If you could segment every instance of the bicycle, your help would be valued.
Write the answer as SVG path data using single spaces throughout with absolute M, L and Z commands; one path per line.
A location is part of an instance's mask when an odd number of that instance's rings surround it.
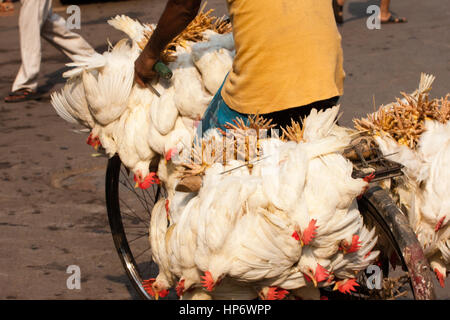
M 380 251 L 378 262 L 383 274 L 382 288 L 374 288 L 369 284 L 369 275 L 361 271 L 356 292 L 345 295 L 329 289 L 321 289 L 322 293 L 331 299 L 393 299 L 398 298 L 422 300 L 430 300 L 435 299 L 434 288 L 432 280 L 432 271 L 413 230 L 409 225 L 407 217 L 396 205 L 389 193 L 377 185 L 372 184 L 358 201 L 358 206 L 366 225 L 375 226 L 379 237 L 377 246 Z M 157 276 L 158 267 L 151 259 L 151 250 L 148 238 L 148 232 L 151 210 L 159 198 L 167 196 L 165 190 L 159 185 L 154 185 L 147 190 L 135 189 L 132 174 L 122 164 L 120 159 L 117 155 L 109 159 L 106 175 L 106 200 L 108 217 L 114 242 L 120 259 L 129 279 L 142 299 L 153 299 L 145 290 L 141 280 Z M 379 151 L 369 152 L 369 156 L 364 154 L 367 149 L 373 149 L 373 145 L 366 141 L 362 143 L 356 143 L 351 147 L 352 159 L 354 165 L 353 178 L 365 176 L 364 168 L 371 166 L 375 168 L 375 178 L 372 182 L 383 179 L 394 179 L 402 174 L 400 165 L 384 158 Z M 168 298 L 177 298 L 172 291 Z M 387 256 L 385 252 L 392 252 L 392 256 Z M 398 264 L 401 270 L 394 268 Z

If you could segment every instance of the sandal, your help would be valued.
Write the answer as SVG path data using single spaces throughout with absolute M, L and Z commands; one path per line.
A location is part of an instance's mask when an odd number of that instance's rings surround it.
M 0 13 L 6 13 L 13 12 L 14 10 L 14 4 L 10 2 L 4 2 L 0 3 Z
M 339 5 L 337 2 L 337 0 L 332 0 L 333 8 L 335 19 L 337 24 L 342 24 L 343 22 L 343 5 Z
M 28 89 L 24 88 L 11 93 L 6 97 L 4 99 L 5 102 L 10 103 L 20 102 L 30 100 L 36 100 L 40 98 L 40 94 L 39 94 L 35 91 Z
M 407 22 L 407 19 L 403 17 L 398 17 L 392 14 L 391 14 L 389 18 L 385 21 L 381 20 L 381 24 L 399 23 L 403 23 Z

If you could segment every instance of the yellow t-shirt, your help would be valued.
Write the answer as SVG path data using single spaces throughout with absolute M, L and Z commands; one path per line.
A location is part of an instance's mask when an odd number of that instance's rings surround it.
M 340 36 L 335 22 L 331 0 L 227 0 L 230 18 L 232 22 L 236 53 L 232 68 L 221 91 L 222 97 L 230 108 L 241 113 L 263 114 L 309 104 L 313 102 L 323 100 L 343 94 L 343 82 L 345 75 L 343 68 L 343 56 Z

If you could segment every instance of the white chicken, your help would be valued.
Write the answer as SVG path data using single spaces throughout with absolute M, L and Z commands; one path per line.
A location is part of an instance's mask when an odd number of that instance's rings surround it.
M 128 35 L 129 38 L 140 47 L 142 48 L 144 44 L 149 39 L 147 39 L 155 29 L 155 24 L 142 24 L 138 21 L 130 18 L 130 17 L 123 15 L 118 15 L 112 18 L 106 22 L 112 26 L 116 29 L 121 31 Z
M 60 92 L 53 92 L 51 95 L 51 103 L 58 115 L 69 123 L 79 124 L 90 130 L 90 134 L 86 142 L 96 149 L 100 144 L 99 137 L 102 128 L 95 120 L 90 112 L 85 94 L 84 86 L 82 81 L 81 76 L 75 76 L 69 79 Z M 112 148 L 115 153 L 115 144 Z
M 157 299 L 160 296 L 164 297 L 168 293 L 168 289 L 174 285 L 175 281 L 174 275 L 170 272 L 169 265 L 169 256 L 167 255 L 166 244 L 166 238 L 168 222 L 168 212 L 165 204 L 166 200 L 162 198 L 155 204 L 152 210 L 150 222 L 149 237 L 153 261 L 159 266 L 159 272 L 156 279 L 149 279 L 146 284 L 148 286 L 152 286 L 147 291 Z
M 145 189 L 158 181 L 154 173 L 149 173 L 149 168 L 151 160 L 158 156 L 151 148 L 149 143 L 148 128 L 151 125 L 149 115 L 148 115 L 153 97 L 153 94 L 147 90 L 135 85 L 129 99 L 129 108 L 122 114 L 113 131 L 113 138 L 117 145 L 117 152 L 121 160 L 127 168 L 131 169 L 135 175 L 135 180 L 138 186 Z
M 227 42 L 229 38 L 225 37 L 218 37 L 217 35 L 216 41 L 210 42 L 203 42 L 195 43 L 192 47 L 192 57 L 196 67 L 199 69 L 204 85 L 209 92 L 214 95 L 218 90 L 224 80 L 225 75 L 231 70 L 234 57 L 234 53 L 226 48 Z
M 167 84 L 157 83 L 158 84 L 153 84 L 154 88 L 161 94 L 161 97 L 154 96 L 152 103 L 150 107 L 150 117 L 153 127 L 162 135 L 166 135 L 172 130 L 179 115 L 178 111 L 175 104 L 175 90 L 174 86 L 168 86 Z
M 76 67 L 67 74 L 72 77 L 60 94 L 54 94 L 53 103 L 58 113 L 68 121 L 75 121 L 92 129 L 91 140 L 99 140 L 109 157 L 117 153 L 126 167 L 131 169 L 139 186 L 144 188 L 161 180 L 168 192 L 168 198 L 160 200 L 153 209 L 150 227 L 150 240 L 153 258 L 160 268 L 158 276 L 145 282 L 146 288 L 156 296 L 165 296 L 169 287 L 175 286 L 179 296 L 184 299 L 272 299 L 283 299 L 290 291 L 298 297 L 318 297 L 317 287 L 335 284 L 341 292 L 354 290 L 354 273 L 363 269 L 379 254 L 371 251 L 377 241 L 374 232 L 365 228 L 354 199 L 368 186 L 366 181 L 351 178 L 352 166 L 341 154 L 352 138 L 347 131 L 337 129 L 335 124 L 339 106 L 319 113 L 314 109 L 304 123 L 303 142 L 284 141 L 274 138 L 261 140 L 260 144 L 252 143 L 248 155 L 241 156 L 246 146 L 238 146 L 238 159 L 232 161 L 234 150 L 219 151 L 210 157 L 199 192 L 183 193 L 175 190 L 178 180 L 177 166 L 190 159 L 196 124 L 232 66 L 234 45 L 232 34 L 220 35 L 211 31 L 205 32 L 206 41 L 202 43 L 186 43 L 186 48 L 176 47 L 176 61 L 169 64 L 173 72 L 172 80 L 155 82 L 151 85 L 160 93 L 160 98 L 152 90 L 133 85 L 134 61 L 153 28 L 124 16 L 117 16 L 108 23 L 128 34 L 132 41 L 132 46 L 122 39 L 109 51 L 70 65 Z M 201 144 L 200 159 L 204 161 L 203 152 L 231 142 L 213 130 L 206 138 L 216 140 Z M 259 161 L 248 167 L 246 156 L 255 158 L 257 146 L 261 150 Z M 150 161 L 160 159 L 157 174 L 149 172 Z
M 71 123 L 78 123 L 87 128 L 93 128 L 96 124 L 88 108 L 88 103 L 85 96 L 85 92 L 81 77 L 73 77 L 67 81 L 60 93 L 58 92 L 52 92 L 51 97 L 52 103 L 56 112 L 65 120 Z
M 117 119 L 124 111 L 128 105 L 128 100 L 134 80 L 134 60 L 137 56 L 132 52 L 132 48 L 128 45 L 127 40 L 123 39 L 117 43 L 111 51 L 105 53 L 105 65 L 96 72 L 83 71 L 82 77 L 89 107 L 94 118 L 102 125 L 106 125 Z
M 429 169 L 428 177 L 419 190 L 417 208 L 419 210 L 416 227 L 416 232 L 420 241 L 424 247 L 426 255 L 431 257 L 430 262 L 442 286 L 445 281 L 450 264 L 450 250 L 449 246 L 450 238 L 450 199 L 447 194 L 450 189 L 450 172 L 449 168 L 450 158 L 450 122 L 443 124 L 433 121 L 426 121 L 426 130 L 422 135 L 419 141 L 418 152 L 421 154 L 426 165 Z
M 202 77 L 194 65 L 193 60 L 193 55 L 187 50 L 180 48 L 177 53 L 177 60 L 169 64 L 169 68 L 173 70 L 173 74 L 172 82 L 175 94 L 174 98 L 175 104 L 180 114 L 196 120 L 200 119 L 202 116 L 212 98 L 213 97 L 204 90 L 202 82 Z M 224 72 L 218 76 L 224 76 Z
M 171 272 L 179 278 L 177 290 L 183 299 L 217 299 L 224 296 L 224 286 L 232 284 L 241 286 L 241 297 L 253 298 L 257 294 L 261 297 L 284 297 L 286 288 L 298 296 L 318 298 L 318 290 L 295 290 L 312 285 L 317 287 L 336 284 L 338 290 L 348 292 L 357 285 L 354 281 L 355 272 L 362 270 L 377 257 L 378 252 L 372 250 L 377 240 L 374 229 L 370 232 L 365 228 L 355 200 L 367 184 L 364 180 L 351 178 L 351 165 L 337 150 L 343 149 L 346 139 L 329 136 L 339 107 L 330 110 L 312 115 L 329 126 L 315 136 L 310 132 L 311 142 L 285 142 L 275 139 L 261 141 L 262 155 L 268 157 L 253 165 L 251 172 L 238 160 L 230 160 L 225 166 L 217 161 L 206 170 L 202 186 L 198 194 L 189 194 L 183 198 L 176 191 L 169 206 L 172 225 L 166 238 Z M 336 199 L 329 204 L 320 206 L 326 191 L 326 197 Z M 283 186 L 280 190 L 269 185 L 272 179 L 279 179 L 278 187 Z M 276 158 L 275 165 L 278 170 L 269 170 L 275 164 L 268 165 L 270 157 Z M 326 190 L 318 188 L 325 184 L 333 185 Z M 311 152 L 314 144 L 321 151 Z M 225 297 L 234 298 L 231 291 Z M 341 183 L 329 183 L 340 179 Z M 336 139 L 342 143 L 335 145 Z M 338 169 L 332 166 L 335 161 Z M 320 180 L 315 176 L 322 174 Z
M 420 137 L 417 149 L 413 150 L 399 144 L 387 135 L 375 138 L 383 154 L 390 154 L 389 158 L 404 165 L 405 177 L 399 186 L 394 189 L 399 201 L 407 211 L 410 224 L 417 236 L 432 267 L 436 274 L 442 287 L 444 284 L 447 272 L 450 265 L 450 253 L 448 245 L 450 237 L 449 221 L 450 217 L 450 201 L 448 197 L 449 183 L 450 176 L 448 166 L 450 162 L 450 122 L 443 124 L 436 121 L 428 120 L 424 123 L 426 130 Z
M 191 50 L 192 42 L 186 42 L 186 48 L 177 47 L 176 60 L 169 65 L 174 74 L 170 81 L 155 81 L 151 84 L 161 96 L 157 96 L 150 88 L 141 88 L 137 85 L 133 85 L 134 71 L 134 62 L 154 29 L 154 25 L 145 25 L 124 15 L 119 15 L 107 21 L 110 25 L 126 33 L 131 38 L 131 46 L 124 38 L 103 54 L 95 54 L 87 58 L 78 57 L 74 62 L 67 64 L 72 68 L 63 75 L 70 78 L 61 92 L 52 94 L 52 103 L 57 113 L 67 121 L 80 124 L 92 130 L 87 142 L 96 148 L 101 145 L 110 158 L 117 153 L 126 167 L 133 171 L 138 185 L 142 188 L 159 181 L 155 174 L 149 172 L 149 162 L 163 155 L 165 161 L 170 161 L 172 157 L 180 156 L 185 148 L 190 147 L 197 122 L 203 113 L 212 97 L 204 88 L 201 77 L 192 60 Z M 221 41 L 229 47 L 232 43 L 232 37 L 219 35 L 212 31 L 206 34 L 206 38 L 214 39 L 216 46 Z M 175 179 L 166 175 L 168 180 L 172 181 Z M 167 181 L 166 186 L 172 183 Z M 225 76 L 225 70 L 221 76 Z

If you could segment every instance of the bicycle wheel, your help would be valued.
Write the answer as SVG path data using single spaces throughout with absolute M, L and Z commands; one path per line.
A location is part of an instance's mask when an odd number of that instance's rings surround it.
M 378 263 L 383 273 L 383 289 L 371 288 L 368 283 L 370 274 L 361 272 L 357 282 L 361 285 L 350 295 L 345 295 L 332 291 L 330 287 L 322 289 L 324 295 L 332 299 L 392 299 L 397 298 L 422 300 L 435 298 L 431 269 L 418 241 L 405 216 L 396 206 L 387 192 L 377 186 L 369 189 L 358 203 L 359 209 L 367 226 L 376 228 L 379 239 L 375 249 L 380 251 Z M 115 156 L 109 160 L 106 176 L 106 199 L 108 216 L 113 238 L 119 257 L 132 284 L 141 297 L 145 299 L 153 299 L 142 286 L 142 280 L 157 276 L 158 268 L 151 258 L 151 250 L 148 238 L 148 229 L 151 211 L 154 205 L 159 198 L 166 195 L 164 189 L 157 184 L 147 190 L 134 189 L 132 175 L 122 164 L 119 157 Z
M 387 192 L 378 185 L 370 188 L 358 202 L 359 209 L 367 226 L 376 228 L 378 238 L 377 245 L 373 250 L 379 250 L 380 254 L 377 263 L 382 270 L 382 287 L 374 288 L 372 281 L 368 281 L 371 275 L 361 271 L 358 281 L 359 285 L 356 291 L 350 295 L 343 295 L 335 293 L 330 293 L 329 298 L 340 299 L 381 299 L 385 300 L 398 299 L 433 300 L 435 297 L 431 269 L 413 230 L 409 225 L 408 219 L 396 205 Z
M 148 239 L 150 218 L 152 208 L 159 198 L 166 196 L 164 189 L 159 185 L 154 185 L 145 190 L 134 188 L 133 174 L 123 165 L 119 157 L 117 155 L 109 159 L 106 175 L 105 187 L 108 218 L 114 243 L 123 266 L 130 281 L 142 299 L 153 299 L 145 290 L 142 283 L 142 279 L 154 278 L 158 273 L 158 266 L 152 261 L 150 244 Z

